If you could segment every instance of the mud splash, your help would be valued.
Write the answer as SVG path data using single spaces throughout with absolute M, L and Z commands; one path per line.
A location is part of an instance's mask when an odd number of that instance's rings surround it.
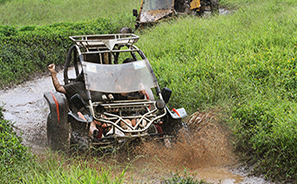
M 190 118 L 188 123 L 191 132 L 180 132 L 180 136 L 176 142 L 172 144 L 172 148 L 167 148 L 162 144 L 154 142 L 145 143 L 142 145 L 131 151 L 131 155 L 136 155 L 136 157 L 125 155 L 120 155 L 121 159 L 126 156 L 133 168 L 128 172 L 129 180 L 138 183 L 162 183 L 161 177 L 168 178 L 173 177 L 168 173 L 179 173 L 186 176 L 191 176 L 197 180 L 205 179 L 207 182 L 224 184 L 243 183 L 247 184 L 254 183 L 270 183 L 261 178 L 251 177 L 247 177 L 247 172 L 243 170 L 239 170 L 237 166 L 238 161 L 236 156 L 232 151 L 232 146 L 229 140 L 230 133 L 218 124 L 214 116 L 210 115 L 212 114 L 195 112 Z
M 183 172 L 186 168 L 187 173 L 194 176 L 198 179 L 205 179 L 210 182 L 218 183 L 218 182 L 231 184 L 234 183 L 267 183 L 262 178 L 248 177 L 246 173 L 238 169 L 229 170 L 237 161 L 236 157 L 234 156 L 228 143 L 228 134 L 222 128 L 215 124 L 215 118 L 208 114 L 197 113 L 192 115 L 189 121 L 189 126 L 193 131 L 190 136 L 183 134 L 178 141 L 169 148 L 151 142 L 135 149 L 133 153 L 134 157 L 125 154 L 121 159 L 120 165 L 129 165 L 129 169 L 125 175 L 127 183 L 160 183 L 162 179 L 171 177 L 170 173 Z M 47 148 L 46 127 L 46 119 L 49 112 L 48 104 L 43 97 L 43 92 L 54 91 L 50 76 L 45 76 L 23 84 L 10 89 L 0 91 L 0 103 L 4 102 L 4 118 L 15 122 L 14 126 L 16 131 L 23 139 L 23 143 L 36 153 L 41 153 Z M 61 82 L 62 72 L 58 72 L 58 77 Z

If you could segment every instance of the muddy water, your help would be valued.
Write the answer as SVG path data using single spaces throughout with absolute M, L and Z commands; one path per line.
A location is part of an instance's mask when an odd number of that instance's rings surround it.
M 185 139 L 181 138 L 181 141 L 170 149 L 165 149 L 154 144 L 147 144 L 136 151 L 142 156 L 133 162 L 133 168 L 127 173 L 128 181 L 134 181 L 137 183 L 160 183 L 162 177 L 170 177 L 169 172 L 183 172 L 187 167 L 187 173 L 192 175 L 198 179 L 205 179 L 210 182 L 227 184 L 240 183 L 267 183 L 262 178 L 248 177 L 246 172 L 235 169 L 231 169 L 236 163 L 236 158 L 232 153 L 226 140 L 228 139 L 221 129 L 214 124 L 206 123 L 202 124 L 199 118 L 193 116 L 193 121 L 197 123 L 203 127 L 202 131 L 194 132 L 192 137 Z M 30 147 L 33 152 L 41 152 L 45 150 L 47 141 L 46 134 L 46 118 L 49 111 L 48 105 L 43 96 L 43 92 L 54 91 L 50 76 L 45 76 L 34 80 L 14 87 L 14 88 L 0 91 L 0 102 L 4 102 L 4 111 L 3 113 L 5 118 L 14 122 L 16 132 L 23 138 L 23 142 L 26 146 Z M 58 72 L 58 77 L 62 82 L 62 72 Z
M 3 114 L 5 119 L 15 122 L 14 126 L 16 131 L 23 139 L 23 143 L 28 146 L 31 147 L 32 151 L 39 151 L 44 149 L 46 145 L 47 140 L 46 135 L 46 118 L 49 111 L 48 105 L 46 101 L 43 97 L 43 93 L 49 91 L 53 91 L 54 89 L 49 76 L 46 76 L 14 87 L 14 88 L 0 91 L 0 102 L 4 102 L 4 110 Z M 58 73 L 59 78 L 62 78 L 62 73 Z
M 161 176 L 171 176 L 167 174 L 171 172 L 174 173 L 179 172 L 182 177 L 185 170 L 188 176 L 193 176 L 196 180 L 204 179 L 209 182 L 226 184 L 241 183 L 270 183 L 261 178 L 251 177 L 247 176 L 247 172 L 243 169 L 239 169 L 236 155 L 232 151 L 232 146 L 229 140 L 229 132 L 225 129 L 217 124 L 217 119 L 211 113 L 199 113 L 197 112 L 190 116 L 188 123 L 190 130 L 192 130 L 190 134 L 185 134 L 181 133 L 177 143 L 172 144 L 172 148 L 168 149 L 153 143 L 147 143 L 134 151 L 143 157 L 134 162 L 136 169 L 130 173 L 134 173 L 133 180 L 144 182 L 144 177 L 149 178 L 152 183 L 158 183 Z

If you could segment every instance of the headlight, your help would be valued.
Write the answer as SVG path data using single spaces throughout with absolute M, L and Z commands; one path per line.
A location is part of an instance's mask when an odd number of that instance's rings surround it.
M 165 107 L 165 101 L 161 99 L 157 99 L 159 100 L 156 100 L 156 107 L 160 110 L 164 109 Z

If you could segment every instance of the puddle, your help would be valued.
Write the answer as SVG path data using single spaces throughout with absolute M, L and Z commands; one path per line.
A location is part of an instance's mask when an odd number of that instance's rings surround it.
M 46 101 L 43 96 L 43 93 L 49 91 L 53 91 L 54 89 L 51 81 L 50 76 L 46 76 L 14 87 L 14 88 L 0 91 L 0 102 L 4 102 L 4 118 L 13 122 L 15 122 L 14 126 L 17 133 L 19 135 L 23 138 L 23 143 L 27 146 L 31 147 L 33 152 L 37 151 L 44 150 L 47 141 L 46 134 L 46 121 L 47 115 L 49 111 L 48 105 Z M 59 73 L 59 78 L 62 78 L 62 73 Z

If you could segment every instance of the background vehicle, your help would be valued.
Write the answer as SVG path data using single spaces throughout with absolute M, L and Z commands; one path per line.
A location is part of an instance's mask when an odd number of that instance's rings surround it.
M 53 150 L 68 150 L 70 145 L 82 149 L 104 147 L 110 147 L 118 149 L 133 141 L 161 140 L 168 140 L 176 135 L 177 131 L 184 126 L 182 119 L 188 115 L 184 108 L 169 110 L 167 104 L 172 92 L 169 88 L 165 88 L 161 91 L 151 65 L 141 50 L 134 45 L 138 41 L 139 37 L 133 34 L 110 34 L 108 35 L 95 35 L 71 36 L 70 39 L 75 43 L 69 50 L 64 69 L 64 82 L 66 85 L 76 82 L 78 78 L 83 77 L 87 94 L 87 99 L 82 98 L 79 94 L 75 94 L 68 100 L 64 94 L 56 92 L 48 92 L 43 95 L 49 103 L 50 110 L 47 123 L 47 133 L 49 145 Z M 93 120 L 103 123 L 96 127 L 100 130 L 97 137 L 93 137 L 89 135 L 89 131 L 90 125 Z M 74 78 L 70 78 L 69 65 L 74 65 Z M 139 97 L 139 90 L 146 90 L 146 97 Z M 122 63 L 126 58 L 130 58 L 134 62 Z M 123 93 L 129 94 L 122 99 Z M 155 90 L 154 95 L 151 89 Z M 128 123 L 134 121 L 134 124 Z
M 213 13 L 218 11 L 218 0 L 142 0 L 141 6 L 138 14 L 136 9 L 133 10 L 133 15 L 137 17 L 135 27 L 138 28 L 138 27 L 146 24 L 155 23 L 162 19 L 167 18 L 173 15 L 182 14 L 189 13 L 187 14 L 194 13 L 200 15 L 201 15 L 207 10 L 211 11 Z

